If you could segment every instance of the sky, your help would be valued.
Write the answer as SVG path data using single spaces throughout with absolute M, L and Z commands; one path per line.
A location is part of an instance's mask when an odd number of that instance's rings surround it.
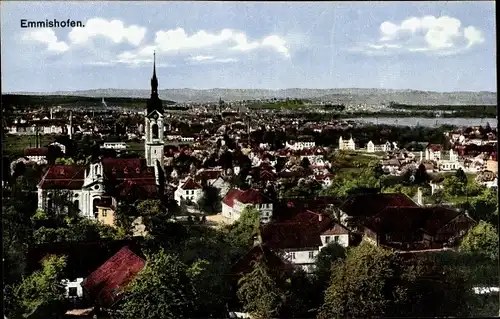
M 407 89 L 434 91 L 496 91 L 495 6 L 494 1 L 389 2 L 107 2 L 8 1 L 1 4 L 1 59 L 3 92 L 46 92 L 112 88 L 121 89 L 148 89 L 152 71 L 153 51 L 156 51 L 157 72 L 160 89 L 179 88 L 207 89 L 212 88 L 260 89 L 309 88 L 362 88 Z M 21 28 L 22 19 L 37 21 L 49 19 L 82 21 L 84 28 Z

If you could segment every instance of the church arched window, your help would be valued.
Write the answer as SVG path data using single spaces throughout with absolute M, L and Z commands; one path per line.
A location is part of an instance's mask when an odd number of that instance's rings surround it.
M 159 136 L 159 128 L 157 124 L 153 124 L 152 128 L 152 132 L 153 138 L 158 138 Z

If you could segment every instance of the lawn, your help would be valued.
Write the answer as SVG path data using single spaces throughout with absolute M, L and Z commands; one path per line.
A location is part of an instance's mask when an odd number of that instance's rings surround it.
M 3 149 L 5 155 L 9 155 L 22 156 L 24 153 L 24 148 L 35 147 L 35 135 L 17 135 L 5 134 L 3 141 Z M 43 147 L 55 141 L 55 135 L 40 135 L 40 146 Z

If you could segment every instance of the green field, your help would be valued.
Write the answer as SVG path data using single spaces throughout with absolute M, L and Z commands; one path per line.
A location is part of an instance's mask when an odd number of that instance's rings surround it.
M 24 148 L 35 147 L 35 135 L 11 135 L 9 134 L 4 136 L 3 143 L 3 150 L 5 155 L 9 155 L 22 156 L 24 153 Z M 39 135 L 40 142 L 40 146 L 42 147 L 55 141 L 55 135 Z

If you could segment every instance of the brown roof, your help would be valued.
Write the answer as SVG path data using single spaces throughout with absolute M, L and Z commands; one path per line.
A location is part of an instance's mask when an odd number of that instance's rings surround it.
M 412 232 L 419 230 L 425 231 L 427 233 L 433 235 L 440 229 L 448 223 L 463 213 L 443 207 L 389 207 L 380 213 L 374 216 L 368 221 L 366 226 L 372 230 L 381 233 L 388 233 L 395 232 L 399 233 Z
M 381 212 L 388 207 L 418 207 L 418 205 L 407 196 L 400 193 L 370 193 L 366 194 L 357 194 L 351 195 L 341 207 L 341 210 L 349 216 L 354 216 L 352 217 L 360 216 L 371 217 Z
M 43 147 L 39 148 L 26 148 L 24 151 L 24 156 L 47 156 L 48 154 L 48 148 L 46 147 Z
M 232 275 L 241 276 L 252 271 L 253 267 L 253 263 L 260 259 L 264 257 L 265 263 L 270 270 L 273 271 L 279 272 L 283 270 L 291 269 L 291 265 L 278 256 L 272 252 L 270 248 L 264 245 L 256 245 L 251 249 L 236 262 L 230 269 L 229 274 Z
M 202 187 L 201 185 L 196 182 L 195 182 L 193 178 L 189 177 L 185 183 L 181 186 L 182 189 L 187 190 L 201 189 Z
M 79 189 L 82 187 L 84 180 L 85 166 L 77 165 L 50 165 L 46 173 L 42 178 L 39 184 L 40 188 L 45 189 Z
M 83 281 L 82 286 L 87 292 L 90 298 L 103 308 L 109 308 L 120 298 L 120 294 L 125 286 L 134 279 L 137 274 L 145 267 L 145 261 L 130 250 L 125 246 L 90 275 Z
M 332 221 L 327 215 L 315 213 L 311 211 L 303 211 L 297 214 L 292 218 L 284 222 L 272 223 L 261 226 L 261 234 L 263 243 L 270 248 L 285 249 L 319 248 L 322 244 L 320 234 L 332 226 Z
M 322 233 L 322 235 L 342 235 L 349 234 L 349 230 L 340 224 L 335 223 L 334 222 L 333 227 L 331 227 Z
M 258 190 L 254 189 L 249 189 L 244 191 L 239 189 L 231 189 L 226 195 L 223 200 L 223 203 L 231 207 L 234 205 L 234 200 L 237 200 L 242 203 L 247 204 L 255 204 L 270 203 L 273 201 Z

